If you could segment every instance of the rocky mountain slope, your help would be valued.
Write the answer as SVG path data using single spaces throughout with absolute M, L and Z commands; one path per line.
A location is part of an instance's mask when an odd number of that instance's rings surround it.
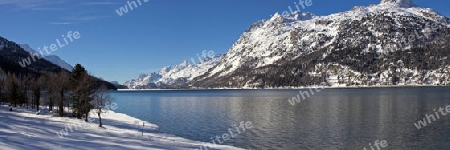
M 315 85 L 325 82 L 330 86 L 381 85 L 448 85 L 450 74 L 450 40 L 450 20 L 429 8 L 420 8 L 410 0 L 382 0 L 380 4 L 364 7 L 359 5 L 348 11 L 324 16 L 315 16 L 309 13 L 296 13 L 286 16 L 282 16 L 277 13 L 270 19 L 257 22 L 250 27 L 221 59 L 219 64 L 204 74 L 192 80 L 188 85 L 192 88 L 257 88 L 280 87 L 295 87 Z

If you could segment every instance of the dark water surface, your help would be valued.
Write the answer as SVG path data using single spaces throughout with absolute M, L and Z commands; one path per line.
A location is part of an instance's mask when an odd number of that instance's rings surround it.
M 425 114 L 432 115 L 436 109 L 450 105 L 450 88 L 444 87 L 422 87 L 418 88 L 391 88 L 369 89 L 325 89 L 312 95 L 293 107 L 287 100 L 298 94 L 300 90 L 175 90 L 153 91 L 136 91 L 116 92 L 112 94 L 119 107 L 116 112 L 123 113 L 159 125 L 162 132 L 198 141 L 211 142 L 211 137 L 219 136 L 230 132 L 227 130 L 242 121 L 251 121 L 254 127 L 224 142 L 223 144 L 249 149 L 357 149 L 361 150 L 365 147 L 370 150 L 369 142 L 373 145 L 375 140 L 386 140 L 388 145 L 385 149 L 450 149 L 450 113 L 446 116 L 440 115 L 440 118 L 423 128 L 419 130 L 413 125 L 419 120 L 423 120 Z

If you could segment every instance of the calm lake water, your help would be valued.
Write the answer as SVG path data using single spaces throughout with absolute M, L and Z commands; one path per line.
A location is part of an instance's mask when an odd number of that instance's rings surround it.
M 446 116 L 441 115 L 436 121 L 419 130 L 413 125 L 419 120 L 423 120 L 426 114 L 434 114 L 434 109 L 450 105 L 450 88 L 444 87 L 422 87 L 418 88 L 351 89 L 325 89 L 313 95 L 295 106 L 290 105 L 288 99 L 299 94 L 299 90 L 180 90 L 116 92 L 112 93 L 119 107 L 116 111 L 159 125 L 160 131 L 193 140 L 207 142 L 211 142 L 211 137 L 220 136 L 230 131 L 227 130 L 242 121 L 251 121 L 254 127 L 223 143 L 224 144 L 249 149 L 357 149 L 361 150 L 365 147 L 370 150 L 369 143 L 373 144 L 377 140 L 386 140 L 388 145 L 385 149 L 450 149 L 450 114 Z

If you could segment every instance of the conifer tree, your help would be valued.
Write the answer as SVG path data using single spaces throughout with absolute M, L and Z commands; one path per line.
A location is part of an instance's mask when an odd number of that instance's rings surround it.
M 94 99 L 93 98 L 92 96 L 95 91 L 96 85 L 94 78 L 86 71 L 84 67 L 79 64 L 77 64 L 74 68 L 70 76 L 69 83 L 73 93 L 72 92 L 73 106 L 74 112 L 77 118 L 80 119 L 85 118 L 85 121 L 88 121 L 88 116 L 90 111 L 93 107 L 90 102 Z

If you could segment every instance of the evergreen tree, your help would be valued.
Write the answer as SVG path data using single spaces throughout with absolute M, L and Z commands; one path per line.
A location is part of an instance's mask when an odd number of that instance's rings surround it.
M 84 115 L 86 123 L 88 120 L 88 118 L 90 110 L 94 107 L 91 103 L 91 102 L 94 98 L 94 94 L 96 89 L 96 83 L 93 77 L 91 76 L 87 73 L 85 73 L 80 82 L 79 80 L 80 85 L 77 89 L 76 91 L 79 91 L 80 95 L 79 97 L 81 114 Z
M 84 117 L 86 121 L 88 120 L 88 116 L 90 111 L 93 107 L 90 102 L 93 100 L 92 95 L 95 91 L 96 85 L 95 79 L 87 73 L 87 72 L 84 67 L 83 67 L 79 64 L 77 64 L 74 68 L 70 76 L 69 84 L 70 84 L 73 94 L 72 92 L 73 106 L 74 112 L 76 116 L 78 119 L 82 119 Z
M 80 64 L 76 64 L 76 65 L 73 69 L 69 79 L 69 83 L 73 93 L 72 94 L 73 108 L 73 112 L 76 116 L 78 119 L 82 119 L 82 103 L 80 98 L 82 94 L 82 92 L 80 88 L 81 86 L 80 82 L 86 73 L 87 73 L 84 67 L 83 68 Z

